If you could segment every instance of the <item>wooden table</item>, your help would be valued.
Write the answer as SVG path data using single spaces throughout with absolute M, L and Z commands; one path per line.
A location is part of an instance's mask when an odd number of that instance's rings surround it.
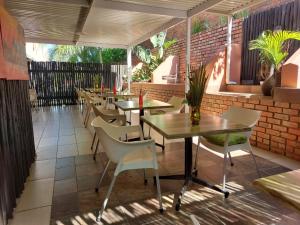
M 124 111 L 139 110 L 139 114 L 140 118 L 143 116 L 144 116 L 144 110 L 151 109 L 171 108 L 173 107 L 171 104 L 156 100 L 151 99 L 147 99 L 143 101 L 143 105 L 142 109 L 140 109 L 138 101 L 126 101 L 114 102 L 114 103 L 118 109 L 119 108 Z M 143 131 L 143 121 L 144 120 L 140 119 L 140 125 L 141 125 Z M 164 151 L 164 146 L 160 144 L 156 143 L 156 145 L 160 146 Z
M 158 132 L 165 137 L 169 139 L 174 139 L 185 138 L 185 169 L 184 174 L 178 175 L 160 176 L 161 179 L 169 179 L 184 180 L 184 184 L 176 204 L 176 210 L 179 210 L 180 208 L 183 195 L 189 183 L 192 182 L 208 187 L 224 194 L 225 198 L 229 197 L 229 192 L 221 189 L 216 186 L 210 184 L 204 180 L 198 178 L 193 174 L 192 169 L 193 158 L 192 153 L 192 137 L 194 136 L 211 135 L 215 134 L 241 132 L 248 131 L 252 130 L 250 128 L 244 125 L 234 123 L 216 116 L 212 116 L 207 114 L 202 113 L 201 116 L 200 124 L 196 126 L 192 126 L 190 119 L 190 114 L 174 114 L 154 115 L 144 116 L 140 119 Z M 226 135 L 227 142 L 229 135 Z

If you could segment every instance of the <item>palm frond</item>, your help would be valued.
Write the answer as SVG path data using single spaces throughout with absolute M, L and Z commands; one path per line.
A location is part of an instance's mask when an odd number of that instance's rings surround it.
M 288 51 L 284 50 L 284 45 L 286 41 L 291 40 L 300 40 L 300 32 L 296 31 L 289 31 L 283 30 L 273 31 L 267 30 L 262 33 L 257 39 L 253 40 L 249 43 L 249 50 L 259 50 L 259 55 L 260 61 L 261 63 L 265 63 L 270 65 L 274 65 L 275 69 L 278 70 L 280 69 L 281 65 L 285 60 L 288 55 Z

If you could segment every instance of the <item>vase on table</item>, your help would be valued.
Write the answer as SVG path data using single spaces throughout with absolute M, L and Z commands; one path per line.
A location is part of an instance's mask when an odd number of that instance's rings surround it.
M 199 125 L 201 117 L 200 110 L 200 106 L 193 106 L 195 107 L 191 107 L 190 119 L 192 124 L 193 125 Z

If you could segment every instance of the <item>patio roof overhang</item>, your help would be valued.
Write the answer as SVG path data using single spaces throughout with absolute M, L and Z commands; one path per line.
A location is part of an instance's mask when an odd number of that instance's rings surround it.
M 62 44 L 78 44 L 83 45 L 116 48 L 127 48 L 142 42 L 158 32 L 165 30 L 193 16 L 202 12 L 216 13 L 222 15 L 231 15 L 237 12 L 266 1 L 264 0 L 164 0 L 83 0 L 9 0 L 6 4 L 11 13 L 19 20 L 25 31 L 25 37 L 27 42 Z

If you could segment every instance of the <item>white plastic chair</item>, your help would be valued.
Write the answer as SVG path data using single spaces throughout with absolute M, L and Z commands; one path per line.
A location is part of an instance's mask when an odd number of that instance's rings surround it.
M 100 141 L 109 160 L 105 167 L 103 172 L 96 187 L 96 191 L 97 191 L 101 183 L 110 163 L 112 162 L 117 164 L 114 174 L 113 178 L 110 185 L 101 209 L 97 218 L 97 222 L 101 222 L 101 218 L 106 206 L 112 190 L 114 184 L 117 176 L 123 171 L 139 169 L 146 169 L 151 168 L 155 170 L 155 174 L 157 187 L 158 196 L 160 212 L 163 212 L 161 193 L 159 179 L 157 158 L 155 148 L 155 144 L 154 140 L 143 140 L 143 134 L 141 126 L 126 126 L 120 127 L 106 122 L 100 117 L 96 117 L 92 122 L 92 126 L 94 127 L 98 137 Z M 123 142 L 127 134 L 131 132 L 136 132 L 137 130 L 140 134 L 141 141 L 131 142 Z
M 91 111 L 92 107 L 92 104 L 100 104 L 102 107 L 106 105 L 105 100 L 102 98 L 97 97 L 97 98 L 92 97 L 91 95 L 86 92 L 85 91 L 84 95 L 86 107 L 85 106 L 86 110 L 86 114 L 84 116 L 84 126 L 87 127 Z
M 175 96 L 174 96 L 166 103 L 168 103 L 174 107 L 170 108 L 160 109 L 150 110 L 150 114 L 152 115 L 165 114 L 176 114 L 180 113 L 183 108 L 184 108 L 184 103 L 183 105 L 184 98 Z M 165 139 L 163 136 L 163 145 L 162 149 L 164 150 L 165 146 Z M 151 130 L 151 126 L 150 128 L 149 126 L 148 137 L 150 137 Z
M 225 190 L 226 180 L 226 172 L 227 156 L 228 154 L 232 167 L 233 165 L 230 153 L 234 151 L 241 150 L 246 151 L 250 153 L 254 161 L 257 173 L 260 176 L 259 170 L 254 156 L 250 142 L 250 138 L 253 128 L 259 120 L 261 113 L 260 111 L 253 110 L 232 106 L 228 111 L 224 113 L 221 117 L 229 121 L 233 121 L 235 123 L 245 125 L 252 129 L 250 130 L 252 131 L 238 133 L 243 135 L 247 138 L 246 142 L 242 144 L 230 145 L 229 147 L 228 142 L 230 137 L 230 133 L 226 135 L 225 140 L 224 146 L 220 146 L 212 143 L 208 141 L 205 137 L 200 136 L 198 140 L 198 144 L 195 159 L 194 170 L 197 171 L 197 157 L 199 149 L 200 143 L 212 150 L 215 151 L 224 153 L 223 176 L 223 190 Z
M 98 107 L 94 104 L 92 103 L 91 105 L 94 112 L 95 116 L 96 117 L 100 116 L 102 119 L 109 123 L 114 123 L 115 125 L 122 126 L 126 125 L 126 116 L 124 115 L 120 115 L 118 110 L 105 110 L 103 105 L 98 106 Z M 98 149 L 99 141 L 98 139 L 94 153 L 93 159 L 96 160 L 96 156 Z M 94 144 L 96 140 L 96 133 L 95 131 L 91 147 L 92 152 L 93 150 Z

